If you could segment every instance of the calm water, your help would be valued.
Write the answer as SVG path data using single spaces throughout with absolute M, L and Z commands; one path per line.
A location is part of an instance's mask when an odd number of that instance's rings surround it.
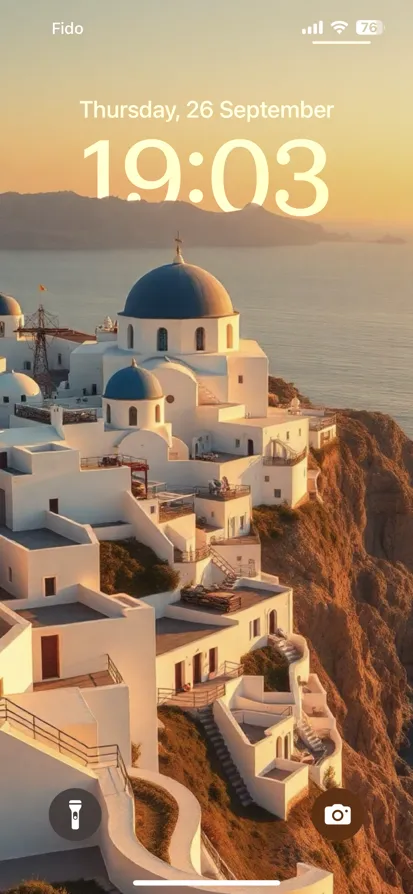
M 334 406 L 374 409 L 390 413 L 413 438 L 413 254 L 411 245 L 400 246 L 362 245 L 327 245 L 270 249 L 193 249 L 184 251 L 187 260 L 206 268 L 223 281 L 231 295 L 235 307 L 242 312 L 243 336 L 257 339 L 269 355 L 271 372 L 295 383 L 314 400 Z M 38 283 L 45 283 L 49 291 L 42 296 L 46 308 L 58 316 L 61 324 L 92 332 L 108 313 L 112 318 L 122 309 L 127 292 L 135 280 L 150 269 L 172 259 L 172 251 L 151 249 L 119 252 L 0 252 L 0 290 L 16 296 L 26 313 L 34 312 L 39 300 Z

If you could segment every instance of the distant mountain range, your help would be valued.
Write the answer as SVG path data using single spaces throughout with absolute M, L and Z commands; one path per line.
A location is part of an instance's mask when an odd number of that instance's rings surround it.
M 182 234 L 187 246 L 266 247 L 285 245 L 307 245 L 329 241 L 354 241 L 350 234 L 330 233 L 319 224 L 275 215 L 256 205 L 248 205 L 239 212 L 221 213 L 206 211 L 185 202 L 148 203 L 144 201 L 131 202 L 115 197 L 100 199 L 80 196 L 72 192 L 21 194 L 8 192 L 0 195 L 0 249 L 78 250 L 85 249 L 130 249 L 169 246 L 178 228 Z

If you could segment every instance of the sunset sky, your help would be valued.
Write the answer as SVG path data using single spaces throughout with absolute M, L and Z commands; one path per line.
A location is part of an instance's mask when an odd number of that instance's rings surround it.
M 255 141 L 264 151 L 270 167 L 270 186 L 265 207 L 276 212 L 275 191 L 282 188 L 290 189 L 290 202 L 302 207 L 313 202 L 314 189 L 293 182 L 293 172 L 308 168 L 309 153 L 297 152 L 288 168 L 276 164 L 276 152 L 285 141 L 303 136 L 321 143 L 328 154 L 324 176 L 331 194 L 326 210 L 313 220 L 356 223 L 375 222 L 406 227 L 411 221 L 412 156 L 413 7 L 404 0 L 321 0 L 313 4 L 305 0 L 180 0 L 174 3 L 167 0 L 36 0 L 1 0 L 0 46 L 3 84 L 0 101 L 4 131 L 0 146 L 0 191 L 28 192 L 68 190 L 96 196 L 96 157 L 83 159 L 84 149 L 99 140 L 110 140 L 110 194 L 126 197 L 133 190 L 124 173 L 124 158 L 132 143 L 152 137 L 170 142 L 180 157 L 182 177 L 180 198 L 186 201 L 192 188 L 204 191 L 202 207 L 218 210 L 211 192 L 211 163 L 221 144 L 238 137 Z M 244 104 L 265 102 L 276 105 L 304 102 L 336 106 L 330 121 L 221 120 L 217 110 L 222 99 Z M 181 115 L 178 123 L 132 120 L 84 120 L 79 101 L 90 99 L 106 104 L 177 104 Z M 343 38 L 354 38 L 357 18 L 382 18 L 387 26 L 383 36 L 373 38 L 371 46 L 313 46 L 300 29 L 323 18 L 327 37 L 336 37 L 328 23 L 341 18 L 350 23 Z M 228 199 L 239 207 L 251 200 L 254 190 L 254 165 L 247 152 L 238 149 L 228 160 L 225 179 Z M 188 100 L 212 100 L 217 112 L 212 120 L 190 120 L 184 117 Z M 149 179 L 161 176 L 165 167 L 162 155 L 155 150 L 148 151 L 140 159 L 140 173 Z M 73 21 L 84 26 L 83 36 L 52 36 L 52 21 Z M 144 199 L 161 201 L 166 187 L 150 192 L 139 191 Z M 189 154 L 201 151 L 205 161 L 198 169 L 189 165 Z

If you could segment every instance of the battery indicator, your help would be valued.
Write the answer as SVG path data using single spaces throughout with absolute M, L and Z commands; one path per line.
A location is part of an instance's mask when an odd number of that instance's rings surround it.
M 383 21 L 379 20 L 358 20 L 356 23 L 356 33 L 359 35 L 372 36 L 381 35 L 383 32 L 385 27 Z

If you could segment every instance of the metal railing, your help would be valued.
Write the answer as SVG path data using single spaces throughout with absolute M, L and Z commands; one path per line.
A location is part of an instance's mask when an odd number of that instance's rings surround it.
M 307 447 L 300 453 L 296 453 L 286 456 L 265 456 L 263 459 L 263 464 L 266 466 L 293 466 L 297 464 L 306 458 L 307 454 Z
M 199 708 L 207 706 L 219 698 L 225 696 L 225 684 L 221 683 L 214 686 L 210 686 L 205 684 L 205 688 L 197 688 L 186 690 L 177 690 L 162 688 L 158 688 L 157 693 L 157 701 L 158 705 L 164 705 L 169 701 L 174 700 L 179 707 Z
M 111 658 L 109 654 L 106 653 L 107 663 L 107 668 L 108 672 L 112 679 L 114 683 L 118 684 L 122 684 L 124 682 L 122 677 L 117 667 Z
M 212 482 L 208 485 L 194 486 L 179 486 L 171 485 L 172 492 L 180 494 L 204 498 L 221 500 L 232 499 L 241 496 L 251 494 L 251 487 L 248 485 L 232 485 L 219 487 L 215 487 Z
M 132 789 L 123 758 L 117 744 L 109 745 L 89 746 L 67 733 L 16 704 L 9 699 L 2 697 L 0 701 L 0 721 L 7 721 L 13 726 L 19 727 L 36 741 L 42 741 L 57 749 L 59 753 L 66 755 L 88 767 L 111 766 L 118 768 L 124 781 L 125 789 L 132 795 Z
M 201 841 L 212 860 L 219 873 L 227 880 L 237 880 L 236 877 L 228 865 L 223 859 L 203 830 L 201 828 Z
M 162 504 L 159 508 L 159 521 L 162 522 L 172 520 L 181 516 L 192 514 L 194 513 L 194 507 L 192 503 L 177 506 L 172 504 L 168 505 Z
M 244 536 L 240 535 L 232 537 L 223 535 L 211 536 L 210 541 L 211 544 L 245 545 L 250 544 L 260 544 L 260 538 L 258 534 L 254 533 L 246 533 Z
M 111 468 L 125 466 L 130 467 L 134 471 L 148 470 L 147 460 L 127 455 L 113 453 L 100 456 L 86 457 L 81 458 L 80 463 L 81 469 L 106 468 Z
M 182 552 L 176 549 L 176 553 L 175 562 L 190 563 L 202 560 L 208 558 L 211 554 L 211 550 L 209 546 L 204 546 L 196 549 Z
M 334 413 L 333 415 L 319 418 L 311 417 L 309 427 L 311 431 L 319 431 L 326 428 L 336 425 L 337 421 L 337 417 Z
M 226 659 L 220 667 L 217 673 L 217 676 L 236 677 L 240 677 L 243 673 L 243 668 L 242 664 L 238 664 L 235 662 L 227 661 Z

